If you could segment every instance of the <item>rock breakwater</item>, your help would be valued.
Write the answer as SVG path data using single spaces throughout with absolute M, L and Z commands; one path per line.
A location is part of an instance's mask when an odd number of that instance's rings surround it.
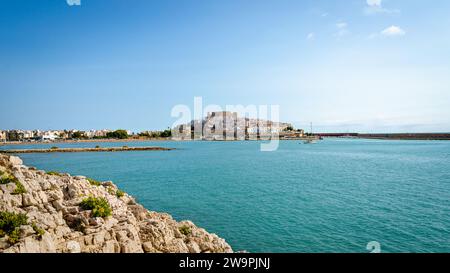
M 0 153 L 9 154 L 14 154 L 35 153 L 66 153 L 89 152 L 113 152 L 136 151 L 166 151 L 175 150 L 174 148 L 154 147 L 132 147 L 124 146 L 122 147 L 107 147 L 85 148 L 61 148 L 55 147 L 48 149 L 21 149 L 1 150 Z

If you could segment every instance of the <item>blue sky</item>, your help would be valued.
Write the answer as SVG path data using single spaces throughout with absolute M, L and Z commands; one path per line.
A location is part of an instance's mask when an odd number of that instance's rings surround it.
M 403 132 L 450 131 L 450 0 L 355 0 L 339 1 L 243 0 L 235 1 L 179 0 L 152 1 L 144 0 L 81 0 L 81 5 L 68 5 L 65 0 L 0 0 L 0 129 L 78 129 L 125 128 L 133 130 L 160 129 L 171 125 L 176 119 L 171 117 L 171 108 L 179 103 L 193 107 L 194 96 L 202 96 L 205 104 L 228 105 L 279 104 L 281 120 L 294 123 L 297 127 L 307 127 L 310 121 L 314 122 L 317 131 Z

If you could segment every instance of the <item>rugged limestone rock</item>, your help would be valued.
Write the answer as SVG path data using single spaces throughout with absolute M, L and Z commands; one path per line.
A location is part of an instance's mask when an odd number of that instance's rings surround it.
M 68 174 L 47 174 L 34 168 L 24 166 L 20 158 L 0 154 L 0 174 L 9 175 L 16 178 L 18 183 L 13 182 L 0 184 L 0 212 L 21 213 L 27 215 L 27 224 L 18 227 L 18 238 L 13 242 L 8 234 L 0 234 L 0 252 L 8 253 L 45 252 L 74 253 L 85 252 L 98 253 L 183 252 L 232 252 L 231 247 L 222 239 L 217 236 L 197 227 L 191 221 L 176 222 L 169 214 L 152 212 L 137 204 L 133 198 L 126 193 L 120 197 L 116 194 L 118 188 L 110 181 L 97 186 L 92 184 L 84 177 L 73 177 Z M 112 215 L 103 218 L 99 217 L 92 217 L 92 211 L 81 209 L 80 204 L 83 199 L 89 196 L 106 199 L 112 210 Z M 22 184 L 25 192 L 16 191 Z

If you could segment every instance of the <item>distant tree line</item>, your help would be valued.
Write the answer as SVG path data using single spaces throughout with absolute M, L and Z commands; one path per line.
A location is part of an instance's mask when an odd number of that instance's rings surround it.
M 112 131 L 114 132 L 109 132 L 106 134 L 106 138 L 121 139 L 127 139 L 129 136 L 126 130 L 118 129 L 120 130 Z
M 129 136 L 126 130 L 121 129 L 106 133 L 106 136 L 94 136 L 93 139 L 127 139 Z M 73 133 L 70 136 L 70 138 L 75 139 L 86 139 L 88 138 L 85 133 L 85 132 L 78 131 Z
M 76 139 L 78 139 L 87 138 L 84 133 L 85 132 L 76 131 L 78 132 L 75 132 L 71 134 L 71 138 Z
M 126 139 L 130 137 L 127 132 L 126 130 L 120 129 L 118 130 L 113 131 L 107 133 L 106 136 L 95 136 L 92 138 L 97 139 Z M 137 134 L 141 137 L 156 138 L 167 138 L 172 136 L 172 132 L 171 132 L 170 128 L 167 129 L 163 131 L 145 132 L 144 132 Z M 84 132 L 78 132 L 80 131 L 72 133 L 71 138 L 74 139 L 83 139 L 87 138 Z
M 82 131 L 69 131 L 65 130 L 58 133 L 58 137 L 62 139 L 71 139 L 75 140 L 88 139 L 90 138 L 95 139 L 127 139 L 131 137 L 137 137 L 137 135 L 129 135 L 127 131 L 122 129 L 119 129 L 114 131 L 108 132 L 104 135 L 100 136 L 89 136 L 88 132 Z M 171 128 L 166 128 L 168 129 L 162 131 L 144 132 L 137 134 L 141 137 L 154 138 L 168 138 L 172 136 Z M 19 141 L 23 139 L 23 133 L 16 131 L 11 131 L 6 134 L 6 141 Z M 39 139 L 36 136 L 35 139 Z
M 145 132 L 139 133 L 139 136 L 143 137 L 154 138 L 167 138 L 172 136 L 172 133 L 170 129 L 167 129 L 163 131 Z

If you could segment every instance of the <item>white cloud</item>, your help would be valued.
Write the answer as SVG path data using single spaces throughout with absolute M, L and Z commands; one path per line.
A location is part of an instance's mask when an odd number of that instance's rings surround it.
M 381 33 L 383 36 L 392 37 L 399 36 L 403 36 L 407 33 L 404 30 L 397 26 L 390 26 L 381 32 Z
M 338 30 L 334 35 L 336 37 L 342 37 L 350 33 L 350 31 L 348 29 L 348 24 L 345 22 L 338 22 L 336 25 L 336 26 Z
M 364 10 L 364 13 L 367 15 L 371 15 L 379 13 L 384 13 L 393 14 L 400 13 L 400 10 L 394 9 L 387 9 L 382 6 L 382 0 L 366 0 L 367 6 Z
M 311 32 L 313 33 L 309 33 L 307 36 L 307 40 L 311 41 L 315 39 L 315 33 Z
M 367 0 L 367 5 L 371 6 L 372 7 L 381 7 L 382 1 L 383 0 Z
M 370 34 L 367 38 L 370 40 L 385 37 L 397 37 L 406 35 L 406 32 L 401 28 L 397 26 L 391 26 L 378 33 L 374 33 Z
M 335 25 L 340 29 L 342 29 L 347 28 L 348 24 L 344 22 L 340 22 Z
M 66 0 L 67 4 L 70 6 L 76 5 L 79 6 L 81 5 L 81 0 Z

